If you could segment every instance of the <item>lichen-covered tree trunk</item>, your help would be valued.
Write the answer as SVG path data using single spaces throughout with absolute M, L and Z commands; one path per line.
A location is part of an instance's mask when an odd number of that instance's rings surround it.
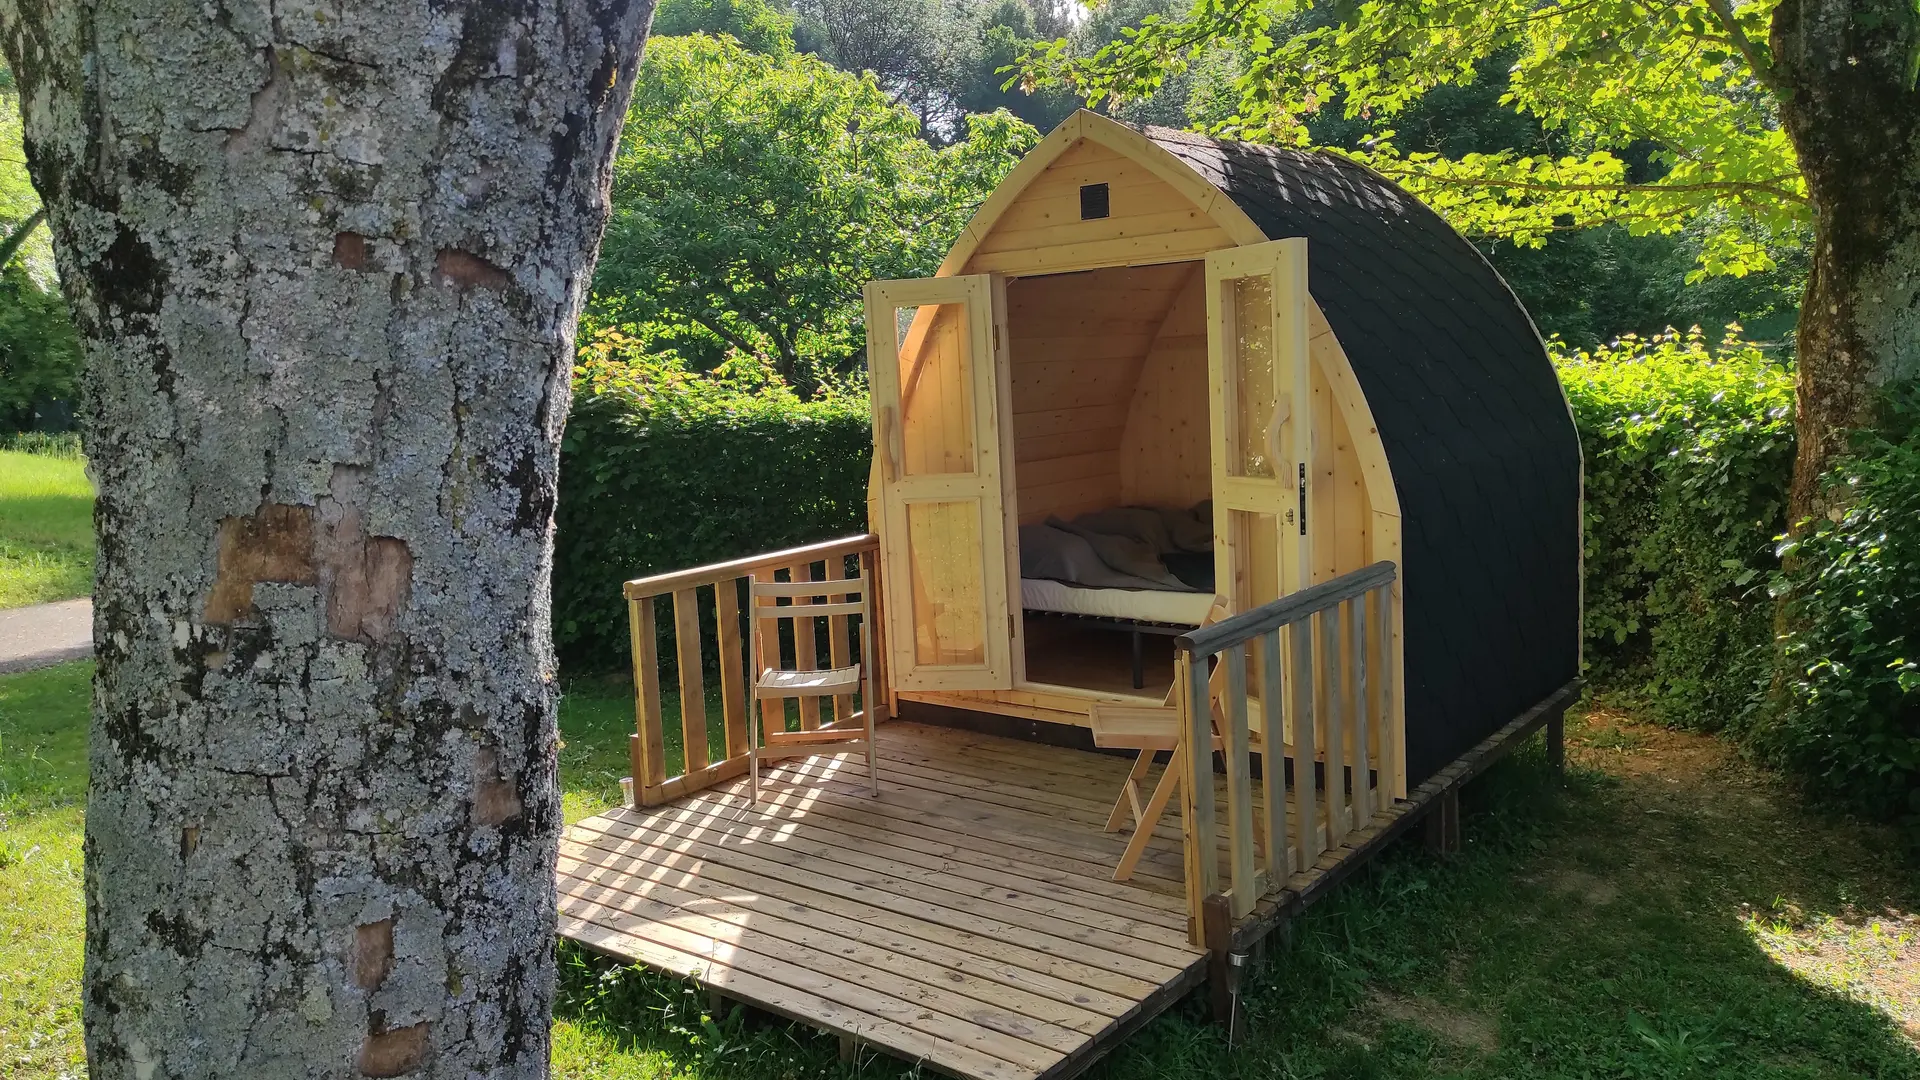
M 560 822 L 548 586 L 559 431 L 568 408 L 573 329 L 605 218 L 608 170 L 652 0 L 9 0 L 0 6 L 5 49 L 20 87 L 30 161 L 87 356 L 85 434 L 98 495 L 97 658 L 86 835 L 85 1037 L 94 1078 L 544 1076 L 553 985 L 554 848 Z
M 1891 382 L 1920 378 L 1920 92 L 1914 81 L 1920 58 L 1920 8 L 1911 0 L 1782 0 L 1773 17 L 1770 46 L 1782 120 L 1796 149 L 1816 212 L 1814 252 L 1798 330 L 1798 448 L 1789 508 L 1793 522 L 1826 512 L 1820 482 L 1854 428 L 1874 425 L 1877 389 Z

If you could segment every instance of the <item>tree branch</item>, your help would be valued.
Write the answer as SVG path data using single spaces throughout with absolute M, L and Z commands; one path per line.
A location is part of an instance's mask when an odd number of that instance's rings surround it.
M 1679 184 L 1655 184 L 1551 183 L 1478 177 L 1445 176 L 1423 171 L 1412 165 L 1397 167 L 1369 161 L 1368 166 L 1390 177 L 1396 172 L 1419 179 L 1424 182 L 1462 187 L 1482 187 L 1547 192 L 1578 192 L 1627 194 L 1708 193 L 1733 194 L 1756 193 L 1768 195 L 1805 206 L 1811 206 L 1813 202 L 1806 196 L 1765 182 L 1733 181 L 1707 181 Z
M 21 247 L 34 230 L 43 222 L 46 216 L 44 205 L 11 231 L 0 244 L 0 271 L 10 264 Z
M 1771 65 L 1741 28 L 1729 0 L 1706 0 L 1706 4 L 1726 31 L 1730 42 L 1747 60 L 1756 80 L 1777 92 L 1778 88 Z

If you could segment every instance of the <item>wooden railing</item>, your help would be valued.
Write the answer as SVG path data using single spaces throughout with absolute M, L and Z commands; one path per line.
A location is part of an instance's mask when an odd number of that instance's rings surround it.
M 1382 561 L 1177 638 L 1176 681 L 1182 723 L 1178 760 L 1191 770 L 1182 783 L 1188 894 L 1197 943 L 1212 947 L 1266 895 L 1286 886 L 1293 875 L 1309 870 L 1324 851 L 1337 848 L 1394 801 L 1395 755 L 1404 744 L 1394 713 L 1394 563 Z M 1223 888 L 1214 755 L 1206 751 L 1219 731 L 1225 775 L 1226 865 Z M 1257 721 L 1262 755 L 1257 801 L 1250 746 Z
M 636 731 L 630 738 L 631 776 L 621 781 L 628 805 L 654 806 L 743 774 L 747 767 L 748 682 L 742 611 L 746 577 L 757 574 L 762 580 L 841 580 L 857 576 L 852 560 L 878 583 L 878 537 L 866 534 L 625 582 L 635 694 Z M 658 627 L 660 599 L 670 597 L 684 767 L 678 775 L 667 777 L 667 743 L 661 692 L 662 677 Z M 855 702 L 854 697 L 798 699 L 799 727 L 809 731 L 823 726 L 823 709 L 831 709 L 824 726 L 865 723 L 857 708 L 876 707 L 885 715 L 885 665 L 876 675 L 880 702 Z M 779 644 L 800 669 L 816 666 L 819 644 L 815 620 L 796 620 L 791 637 Z M 708 657 L 716 658 L 724 743 L 716 757 L 708 732 Z M 848 615 L 824 620 L 831 665 L 849 663 Z M 784 730 L 789 717 L 786 699 L 762 699 L 762 717 L 769 729 Z M 711 591 L 714 633 L 709 641 L 701 620 L 702 591 Z M 879 588 L 872 597 L 876 634 L 882 630 Z

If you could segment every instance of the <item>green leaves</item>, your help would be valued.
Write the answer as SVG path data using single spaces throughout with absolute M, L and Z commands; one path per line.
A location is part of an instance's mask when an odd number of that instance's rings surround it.
M 729 39 L 696 36 L 650 40 L 613 170 L 613 207 L 587 312 L 590 327 L 618 326 L 647 352 L 674 357 L 696 370 L 712 369 L 734 356 L 758 357 L 804 395 L 860 375 L 864 342 L 860 295 L 867 279 L 930 275 L 972 212 L 1037 137 L 1031 128 L 1003 113 L 975 117 L 966 138 L 942 150 L 922 140 L 919 120 L 868 79 L 846 74 L 804 55 L 757 55 Z
M 1787 567 L 1773 578 L 1773 591 L 1787 601 L 1783 698 L 1758 734 L 1757 743 L 1772 760 L 1797 772 L 1821 792 L 1875 815 L 1920 820 L 1920 667 L 1914 660 L 1920 642 L 1920 471 L 1920 386 L 1910 382 L 1888 389 L 1883 409 L 1884 429 L 1856 434 L 1852 451 L 1826 479 L 1835 508 L 1828 517 L 1807 523 L 1799 536 L 1780 545 Z
M 553 573 L 554 638 L 565 662 L 586 669 L 614 669 L 625 663 L 627 628 L 620 583 L 627 579 L 864 531 L 871 442 L 866 396 L 826 394 L 805 402 L 752 357 L 735 357 L 714 372 L 701 373 L 644 351 L 636 340 L 616 331 L 601 331 L 585 346 L 574 377 L 575 404 L 564 435 Z
M 1698 331 L 1624 338 L 1594 350 L 1569 350 L 1555 341 L 1555 360 L 1579 429 L 1586 465 L 1586 625 L 1588 665 L 1600 679 L 1639 686 L 1655 714 L 1667 722 L 1712 729 L 1742 726 L 1756 687 L 1765 685 L 1770 669 L 1772 608 L 1762 585 L 1779 564 L 1773 541 L 1782 529 L 1792 458 L 1793 373 L 1738 337 L 1737 325 L 1717 344 Z
M 1701 275 L 1741 275 L 1771 267 L 1767 245 L 1802 235 L 1811 223 L 1809 202 L 1792 147 L 1778 123 L 1764 45 L 1774 0 L 1729 6 L 1722 0 L 1650 5 L 1613 0 L 1422 0 L 1328 8 L 1302 0 L 1202 0 L 1182 19 L 1154 21 L 1091 57 L 1077 58 L 1059 49 L 1036 49 L 1024 59 L 1037 82 L 1068 84 L 1094 102 L 1149 93 L 1197 56 L 1229 47 L 1243 54 L 1234 108 L 1209 124 L 1223 135 L 1287 145 L 1310 145 L 1331 112 L 1371 130 L 1344 143 L 1364 148 L 1354 155 L 1417 193 L 1466 233 L 1536 247 L 1549 232 L 1619 222 L 1638 234 L 1668 233 L 1705 222 L 1714 231 L 1697 267 Z M 1488 78 L 1504 80 L 1500 104 L 1530 119 L 1560 145 L 1554 154 L 1530 153 L 1515 143 L 1503 153 L 1445 156 L 1401 151 L 1393 123 L 1437 92 Z

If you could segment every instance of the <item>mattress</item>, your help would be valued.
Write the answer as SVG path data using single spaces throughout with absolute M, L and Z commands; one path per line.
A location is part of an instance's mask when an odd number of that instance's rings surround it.
M 1021 597 L 1023 609 L 1029 610 L 1195 626 L 1201 625 L 1213 603 L 1213 597 L 1206 593 L 1081 587 L 1053 580 L 1021 578 Z

